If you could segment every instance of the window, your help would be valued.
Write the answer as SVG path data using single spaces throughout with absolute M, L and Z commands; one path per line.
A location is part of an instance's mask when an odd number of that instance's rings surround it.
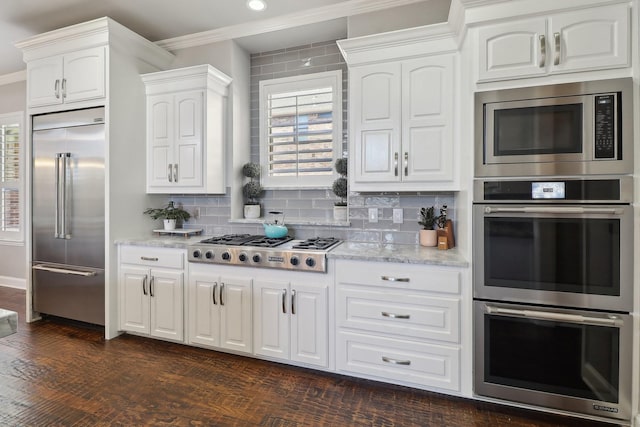
M 342 74 L 340 70 L 314 74 L 260 81 L 260 158 L 263 169 L 262 186 L 269 188 L 329 188 L 336 175 L 333 168 L 335 159 L 341 155 L 342 143 Z
M 13 241 L 22 241 L 22 197 L 23 179 L 22 156 L 23 147 L 22 128 L 22 113 L 13 113 L 0 116 L 0 240 Z

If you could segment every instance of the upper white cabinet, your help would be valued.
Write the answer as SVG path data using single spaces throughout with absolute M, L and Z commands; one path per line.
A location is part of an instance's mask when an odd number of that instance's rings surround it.
M 105 47 L 97 47 L 31 61 L 27 64 L 28 82 L 28 107 L 34 107 L 70 103 L 104 97 L 106 85 L 105 78 Z
M 454 40 L 441 35 L 436 39 L 433 26 L 340 41 L 339 45 L 349 65 L 349 134 L 350 184 L 353 191 L 395 191 L 456 190 L 458 185 L 457 168 L 455 158 L 457 144 L 454 127 L 458 75 L 456 46 Z
M 197 66 L 143 75 L 147 96 L 147 193 L 203 193 L 224 194 L 226 190 L 225 156 L 228 84 L 232 81 L 229 77 L 209 65 Z
M 479 59 L 478 82 L 541 76 L 552 74 L 625 67 L 630 65 L 630 8 L 624 3 L 536 17 L 485 26 L 478 29 L 478 47 Z

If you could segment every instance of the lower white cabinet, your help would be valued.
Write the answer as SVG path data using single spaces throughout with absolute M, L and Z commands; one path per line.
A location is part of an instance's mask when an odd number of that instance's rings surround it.
M 318 284 L 280 281 L 255 280 L 253 288 L 254 336 L 254 353 L 258 355 L 293 361 L 324 368 L 328 367 L 328 286 L 322 282 Z
M 213 348 L 221 348 L 244 353 L 251 353 L 251 335 L 251 297 L 252 281 L 251 277 L 242 277 L 227 275 L 216 275 L 215 267 L 198 265 L 193 265 L 189 276 L 188 293 L 189 297 L 188 310 L 189 326 L 188 343 Z
M 461 272 L 454 268 L 409 264 L 338 260 L 336 264 L 336 366 L 339 371 L 399 384 L 452 391 L 460 391 L 461 351 Z
M 183 318 L 184 302 L 183 298 L 184 288 L 184 251 L 160 248 L 120 246 L 119 280 L 120 300 L 119 302 L 120 330 L 148 335 L 154 337 L 180 342 L 184 342 L 184 323 Z

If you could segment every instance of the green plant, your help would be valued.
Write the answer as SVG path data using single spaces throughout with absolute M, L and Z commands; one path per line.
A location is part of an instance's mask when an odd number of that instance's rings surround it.
M 260 177 L 261 170 L 260 165 L 256 163 L 246 163 L 242 169 L 242 175 L 250 179 L 243 187 L 243 196 L 247 199 L 246 204 L 251 205 L 255 205 L 259 204 L 257 198 L 263 194 L 264 190 L 259 181 L 255 181 Z
M 336 196 L 340 197 L 340 201 L 335 202 L 335 206 L 347 206 L 348 182 L 346 178 L 348 169 L 348 163 L 346 158 L 338 158 L 335 163 L 335 169 L 338 173 L 341 176 L 335 180 L 332 186 L 332 190 Z
M 180 220 L 187 221 L 191 216 L 187 211 L 179 207 L 175 207 L 173 201 L 170 201 L 166 207 L 160 208 L 149 208 L 144 211 L 144 214 L 150 215 L 152 219 L 156 220 L 159 219 Z
M 436 223 L 437 219 L 434 212 L 435 210 L 433 206 L 428 208 L 424 208 L 424 207 L 420 209 L 420 219 L 418 223 L 423 226 L 423 229 L 428 230 L 432 230 Z

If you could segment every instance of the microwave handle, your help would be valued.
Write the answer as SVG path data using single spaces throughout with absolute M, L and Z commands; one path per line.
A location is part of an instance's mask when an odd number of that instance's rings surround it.
M 484 208 L 484 214 L 503 213 L 538 213 L 561 214 L 595 214 L 620 215 L 623 213 L 622 209 L 614 208 L 605 208 L 595 207 L 591 208 L 587 207 L 494 207 L 488 206 Z
M 523 310 L 503 308 L 487 305 L 486 308 L 486 313 L 491 314 L 514 315 L 539 320 L 544 320 L 559 321 L 571 323 L 600 325 L 614 327 L 621 327 L 623 324 L 623 320 L 614 315 L 608 318 L 597 318 L 578 315 L 552 312 L 529 310 Z
M 546 38 L 544 34 L 539 36 L 540 49 L 539 68 L 543 68 L 545 67 L 546 59 Z

